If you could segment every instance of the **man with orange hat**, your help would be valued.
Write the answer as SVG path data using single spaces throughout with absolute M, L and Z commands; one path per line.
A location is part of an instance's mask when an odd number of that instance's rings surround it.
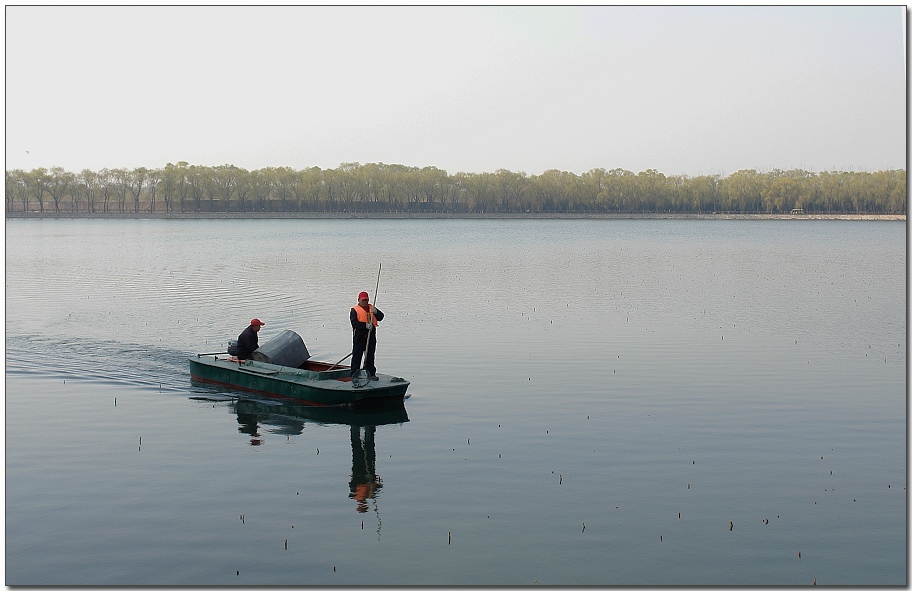
M 378 322 L 383 320 L 384 314 L 369 303 L 369 297 L 367 292 L 363 291 L 358 296 L 359 303 L 352 307 L 350 313 L 350 321 L 353 328 L 353 345 L 351 369 L 352 377 L 361 369 L 361 361 L 366 349 L 366 354 L 364 367 L 368 372 L 373 380 L 377 380 L 375 367 L 376 329 Z
M 257 334 L 260 328 L 266 324 L 257 318 L 253 318 L 248 326 L 239 336 L 237 340 L 237 356 L 238 360 L 246 360 L 251 358 L 253 353 L 258 347 L 258 338 Z

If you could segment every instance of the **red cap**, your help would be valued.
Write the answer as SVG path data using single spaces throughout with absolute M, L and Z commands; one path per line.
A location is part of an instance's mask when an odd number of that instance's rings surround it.
M 266 324 L 257 318 L 253 318 L 250 323 L 251 325 L 256 326 L 263 326 Z
M 365 291 L 361 291 L 363 292 L 360 292 L 358 297 L 359 301 L 369 299 L 369 296 L 367 292 Z

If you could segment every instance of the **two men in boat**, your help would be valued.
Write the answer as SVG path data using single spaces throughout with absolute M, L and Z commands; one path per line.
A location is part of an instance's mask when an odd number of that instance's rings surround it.
M 258 347 L 258 333 L 260 328 L 266 324 L 257 318 L 253 318 L 247 328 L 238 336 L 237 343 L 237 360 L 244 360 L 251 359 L 253 353 Z
M 384 313 L 369 303 L 369 296 L 367 292 L 361 291 L 358 297 L 358 304 L 352 307 L 350 313 L 350 320 L 353 330 L 353 344 L 351 370 L 352 377 L 361 369 L 362 356 L 364 358 L 364 367 L 368 372 L 372 380 L 377 380 L 375 363 L 376 337 L 376 328 L 379 322 L 383 320 Z M 266 324 L 257 318 L 253 318 L 247 328 L 237 337 L 237 360 L 241 361 L 251 359 L 253 353 L 258 347 L 258 331 Z
M 354 376 L 361 368 L 362 357 L 366 349 L 366 354 L 364 367 L 370 375 L 372 380 L 377 380 L 375 362 L 376 336 L 376 328 L 385 315 L 369 303 L 369 296 L 367 292 L 361 291 L 358 297 L 358 304 L 352 307 L 350 313 L 350 320 L 353 330 L 353 346 L 351 368 L 351 375 Z

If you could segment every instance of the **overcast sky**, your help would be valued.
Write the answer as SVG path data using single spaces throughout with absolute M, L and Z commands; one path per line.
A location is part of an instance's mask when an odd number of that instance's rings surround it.
M 208 166 L 231 164 L 250 170 L 273 166 L 336 168 L 344 162 L 434 166 L 450 173 L 508 170 L 536 175 L 553 168 L 580 174 L 594 168 L 655 169 L 668 175 L 730 174 L 741 169 L 878 170 L 906 168 L 906 121 L 905 7 L 585 7 L 129 7 L 6 7 L 6 170 L 59 166 L 76 173 L 84 169 L 158 167 L 181 161 Z

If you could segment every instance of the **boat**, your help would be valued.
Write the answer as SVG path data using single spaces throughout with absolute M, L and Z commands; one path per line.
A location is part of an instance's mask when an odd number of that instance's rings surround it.
M 350 366 L 312 360 L 301 337 L 293 331 L 285 330 L 255 351 L 252 359 L 239 360 L 230 353 L 231 341 L 225 353 L 201 353 L 189 358 L 191 380 L 205 384 L 210 384 L 295 401 L 314 406 L 352 406 L 381 401 L 403 401 L 410 382 L 402 378 L 378 373 L 375 379 L 368 379 L 363 370 L 352 379 Z

